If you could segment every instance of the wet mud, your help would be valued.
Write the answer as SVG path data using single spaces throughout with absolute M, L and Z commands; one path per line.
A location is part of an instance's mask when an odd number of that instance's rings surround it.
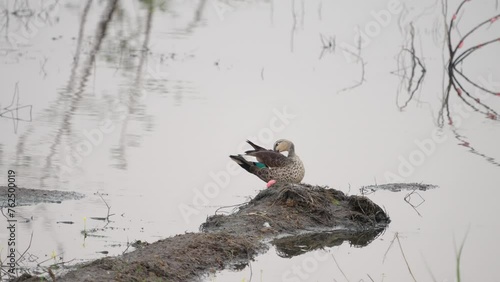
M 75 269 L 58 278 L 57 281 L 195 281 L 202 279 L 205 275 L 225 269 L 242 269 L 258 255 L 268 250 L 270 244 L 275 246 L 280 256 L 291 257 L 320 248 L 337 246 L 347 242 L 356 246 L 365 246 L 376 238 L 390 222 L 388 215 L 377 205 L 364 196 L 347 196 L 343 192 L 328 188 L 303 184 L 282 184 L 262 191 L 254 198 L 230 215 L 212 215 L 200 227 L 200 232 L 181 234 L 146 245 L 122 256 L 106 258 L 80 265 Z M 20 281 L 40 281 L 40 277 L 32 277 L 24 276 Z
M 84 195 L 76 192 L 70 191 L 48 190 L 33 189 L 17 187 L 15 193 L 16 206 L 24 206 L 33 205 L 41 203 L 60 203 L 66 200 L 75 200 L 80 199 L 84 197 Z M 8 187 L 4 186 L 0 186 L 0 203 L 7 203 Z

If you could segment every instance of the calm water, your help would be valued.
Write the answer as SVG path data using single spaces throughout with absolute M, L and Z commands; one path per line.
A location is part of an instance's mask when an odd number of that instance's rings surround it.
M 0 183 L 5 186 L 8 169 L 17 171 L 17 185 L 32 188 L 77 191 L 88 195 L 83 200 L 16 208 L 18 218 L 34 219 L 19 224 L 17 239 L 20 251 L 28 248 L 31 234 L 33 238 L 23 266 L 44 265 L 65 261 L 77 262 L 125 252 L 128 242 L 139 240 L 151 242 L 180 233 L 197 231 L 200 224 L 219 207 L 245 202 L 266 186 L 261 181 L 233 166 L 227 155 L 242 152 L 247 137 L 269 148 L 277 138 L 291 138 L 307 169 L 304 182 L 329 186 L 351 194 L 360 194 L 360 186 L 396 182 L 421 182 L 439 185 L 437 189 L 415 193 L 405 201 L 408 192 L 377 191 L 367 196 L 386 209 L 393 220 L 386 232 L 365 248 L 352 248 L 348 243 L 284 260 L 272 249 L 240 272 L 225 271 L 206 278 L 211 281 L 369 281 L 413 281 L 408 265 L 417 281 L 456 281 L 456 252 L 466 237 L 460 267 L 463 281 L 500 281 L 498 201 L 500 177 L 500 123 L 468 109 L 452 90 L 449 101 L 454 123 L 438 127 L 437 121 L 447 77 L 443 77 L 448 54 L 444 41 L 444 23 L 441 1 L 234 1 L 202 0 L 198 1 L 158 1 L 151 5 L 134 1 L 72 1 L 0 1 L 0 109 Z M 467 57 L 457 69 L 495 93 L 500 92 L 498 43 L 486 46 Z M 459 28 L 452 31 L 454 45 L 473 27 L 500 12 L 496 1 L 474 1 L 466 4 L 458 15 Z M 414 28 L 413 45 L 427 72 L 406 109 L 399 110 L 415 87 L 421 72 L 418 66 L 408 92 L 412 60 L 407 50 L 411 46 L 410 23 Z M 461 50 L 500 37 L 498 22 L 492 21 L 470 36 Z M 500 97 L 488 95 L 467 83 L 468 90 L 493 109 L 500 110 Z M 96 192 L 102 193 L 112 215 L 109 225 L 90 217 L 105 217 L 109 209 Z M 449 1 L 447 19 L 451 18 L 460 1 Z M 5 251 L 7 234 L 3 227 L 0 236 L 1 248 Z M 360 51 L 357 47 L 359 30 L 362 38 Z M 80 233 L 84 230 L 93 231 L 86 238 Z M 56 223 L 60 221 L 74 221 L 72 225 Z

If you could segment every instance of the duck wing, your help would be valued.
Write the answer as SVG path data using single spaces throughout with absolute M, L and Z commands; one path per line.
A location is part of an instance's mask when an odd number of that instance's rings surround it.
M 246 141 L 246 142 L 251 145 L 254 149 L 256 151 L 271 151 L 273 150 L 269 150 L 259 146 L 249 140 Z
M 269 150 L 253 150 L 251 151 L 246 151 L 245 154 L 251 156 L 256 157 L 258 161 L 264 164 L 268 167 L 283 167 L 291 164 L 293 161 L 287 157 L 282 154 L 281 153 Z
M 260 163 L 251 162 L 247 161 L 243 156 L 239 155 L 230 155 L 229 157 L 247 171 L 255 175 L 262 180 L 266 182 L 267 182 L 274 178 L 272 173 L 268 167 L 262 167 L 258 164 Z

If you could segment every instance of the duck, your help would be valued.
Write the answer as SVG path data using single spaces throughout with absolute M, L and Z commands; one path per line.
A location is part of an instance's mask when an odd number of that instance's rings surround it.
M 248 140 L 246 142 L 252 146 L 253 150 L 245 151 L 245 155 L 248 156 L 255 157 L 257 162 L 247 161 L 242 154 L 234 155 L 230 155 L 229 157 L 249 173 L 253 174 L 268 184 L 268 187 L 276 182 L 283 183 L 300 183 L 305 175 L 305 169 L 303 164 L 299 157 L 296 153 L 294 143 L 286 139 L 279 139 L 274 144 L 272 150 L 261 147 Z M 285 151 L 289 154 L 286 156 L 281 153 Z

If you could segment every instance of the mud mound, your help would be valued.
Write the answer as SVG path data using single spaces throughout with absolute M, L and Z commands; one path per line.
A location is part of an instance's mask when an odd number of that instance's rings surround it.
M 306 230 L 331 230 L 339 227 L 353 232 L 381 228 L 391 221 L 383 210 L 366 197 L 358 196 L 347 196 L 341 191 L 303 184 L 285 184 L 269 189 L 263 190 L 246 205 L 240 208 L 238 212 L 227 216 L 217 215 L 208 218 L 206 222 L 201 226 L 201 230 L 207 232 L 217 232 L 224 231 L 239 234 L 243 232 L 278 233 L 295 233 Z
M 57 281 L 190 281 L 199 279 L 202 275 L 227 268 L 242 269 L 259 253 L 267 249 L 268 245 L 261 242 L 267 241 L 275 245 L 280 256 L 290 257 L 319 248 L 337 246 L 347 241 L 356 246 L 363 246 L 369 243 L 384 230 L 390 220 L 381 208 L 365 197 L 357 196 L 348 196 L 337 190 L 302 184 L 283 184 L 261 191 L 257 196 L 234 213 L 226 216 L 220 215 L 211 216 L 200 226 L 202 233 L 187 233 L 164 239 L 119 257 L 101 259 L 84 265 L 57 279 Z M 39 277 L 26 278 L 22 281 L 40 281 Z

